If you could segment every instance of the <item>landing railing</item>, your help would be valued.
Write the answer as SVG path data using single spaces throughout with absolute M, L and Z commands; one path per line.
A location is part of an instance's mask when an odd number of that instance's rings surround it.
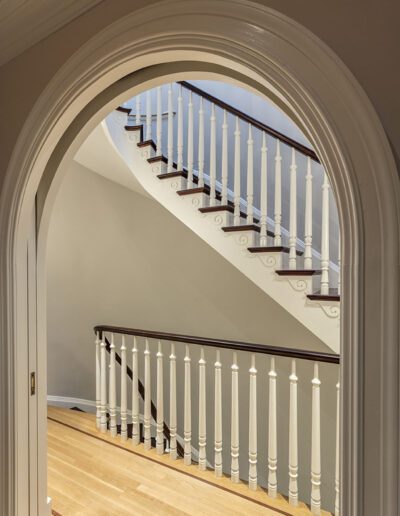
M 232 210 L 234 227 L 242 225 L 241 213 L 246 215 L 245 223 L 248 229 L 252 228 L 259 233 L 259 246 L 266 248 L 287 247 L 289 270 L 320 270 L 320 296 L 340 296 L 340 250 L 338 218 L 327 175 L 314 151 L 274 129 L 188 82 L 181 82 L 157 87 L 131 99 L 133 109 L 128 109 L 130 122 L 143 127 L 145 142 L 154 141 L 157 156 L 161 158 L 165 153 L 168 173 L 184 171 L 187 178 L 187 188 L 208 189 L 211 209 L 216 206 Z M 243 134 L 248 134 L 244 142 Z
M 186 465 L 191 465 L 194 454 L 200 470 L 212 468 L 218 478 L 229 472 L 232 482 L 247 481 L 249 489 L 256 490 L 266 470 L 267 477 L 264 483 L 270 497 L 275 498 L 279 493 L 287 494 L 290 505 L 299 506 L 300 490 L 304 499 L 309 491 L 311 514 L 321 514 L 321 490 L 334 496 L 335 516 L 339 515 L 339 383 L 334 387 L 327 382 L 337 393 L 331 392 L 330 400 L 335 399 L 328 407 L 322 406 L 324 416 L 334 423 L 334 447 L 330 445 L 326 436 L 321 433 L 321 392 L 324 388 L 324 377 L 319 373 L 323 364 L 329 364 L 330 373 L 324 365 L 324 374 L 338 376 L 339 355 L 311 351 L 145 330 L 99 325 L 94 328 L 96 336 L 96 425 L 103 433 L 109 430 L 112 436 L 117 436 L 117 424 L 120 419 L 122 440 L 128 440 L 128 366 L 127 362 L 128 338 L 132 354 L 130 416 L 133 446 L 140 444 L 140 422 L 143 418 L 144 436 L 144 449 L 149 450 L 152 446 L 152 418 L 155 422 L 155 445 L 158 454 L 167 452 L 172 460 L 177 460 L 179 443 L 183 441 L 183 460 Z M 120 418 L 117 412 L 116 334 L 120 335 Z M 288 463 L 284 464 L 278 460 L 278 447 L 282 433 L 288 436 Z M 321 466 L 321 451 L 327 462 L 335 465 L 331 485 L 326 484 Z M 306 448 L 310 454 L 310 468 L 308 472 L 299 461 L 299 443 L 302 456 Z M 266 457 L 259 458 L 257 444 L 260 437 L 268 442 Z M 249 439 L 245 452 L 248 458 L 248 467 L 243 469 L 243 433 Z M 169 351 L 169 375 L 164 375 L 164 352 L 168 344 Z M 194 420 L 198 427 L 198 441 L 192 442 L 192 427 Z M 260 382 L 263 403 L 261 412 L 256 390 Z M 193 378 L 198 380 L 197 401 L 193 396 Z M 242 389 L 248 384 L 248 402 L 243 403 Z M 192 369 L 194 355 L 198 357 L 198 371 Z M 223 452 L 227 440 L 230 451 L 229 460 Z M 152 409 L 152 389 L 156 388 L 156 402 Z M 193 402 L 197 402 L 198 416 L 191 411 Z M 142 416 L 140 409 L 140 391 L 144 399 Z M 207 368 L 206 358 L 212 358 L 212 368 Z M 248 417 L 248 431 L 244 432 L 243 423 Z M 249 367 L 248 374 L 239 372 L 244 366 Z M 168 396 L 164 396 L 165 385 L 170 387 Z M 107 364 L 107 341 L 111 358 Z M 213 419 L 213 433 L 207 423 Z M 266 427 L 259 425 L 266 418 L 268 422 Z M 213 452 L 207 444 L 211 439 L 213 443 Z M 164 439 L 167 434 L 168 444 L 164 447 Z M 144 388 L 141 384 L 140 377 L 144 378 Z M 214 394 L 210 396 L 210 383 Z M 312 364 L 312 371 L 306 366 Z

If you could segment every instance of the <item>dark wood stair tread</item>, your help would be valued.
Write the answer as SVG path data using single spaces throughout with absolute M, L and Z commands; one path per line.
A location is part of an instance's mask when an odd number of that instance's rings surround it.
M 289 253 L 290 251 L 289 247 L 283 246 L 259 246 L 255 247 L 249 247 L 248 250 L 249 252 L 254 253 L 270 252 L 271 253 L 278 252 Z M 299 250 L 296 250 L 297 257 L 298 256 L 302 256 L 303 252 Z
M 131 113 L 131 109 L 130 108 L 126 108 L 121 106 L 119 106 L 116 108 L 116 112 L 117 111 L 123 112 L 129 114 Z
M 338 289 L 336 288 L 330 288 L 328 294 L 321 294 L 320 291 L 312 293 L 307 296 L 310 300 L 323 301 L 340 301 L 340 294 L 338 294 Z
M 163 156 L 155 156 L 147 159 L 148 163 L 153 163 L 158 162 L 162 161 L 160 162 L 168 163 L 168 161 L 166 157 L 162 155 Z
M 235 212 L 233 206 L 229 205 L 218 205 L 216 206 L 211 206 L 202 208 L 198 208 L 201 213 L 209 213 L 214 212 L 227 211 L 231 213 Z
M 248 225 L 228 226 L 224 227 L 221 229 L 225 232 L 229 232 L 248 231 L 253 231 L 260 232 L 260 227 L 255 225 L 256 224 L 246 224 Z
M 141 148 L 148 146 L 150 146 L 154 149 L 152 150 L 156 150 L 156 145 L 154 141 L 152 140 L 147 140 L 137 143 L 137 145 L 140 149 Z
M 209 194 L 209 190 L 207 186 L 203 186 L 205 187 L 201 187 L 191 188 L 177 191 L 178 195 L 183 196 L 192 194 L 203 193 Z
M 184 172 L 182 171 L 172 171 L 174 172 L 170 172 L 159 174 L 156 176 L 160 179 L 165 179 L 177 177 L 182 177 L 186 178 L 186 176 Z
M 321 270 L 317 270 L 311 269 L 310 270 L 306 269 L 285 269 L 281 270 L 277 270 L 276 273 L 281 276 L 308 276 L 317 275 L 321 274 Z
M 139 130 L 141 131 L 143 129 L 143 125 L 141 124 L 139 125 L 125 125 L 125 130 L 128 131 L 135 131 Z

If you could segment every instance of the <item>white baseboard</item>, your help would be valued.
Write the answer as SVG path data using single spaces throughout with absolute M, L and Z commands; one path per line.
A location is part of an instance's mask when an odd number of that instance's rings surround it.
M 48 405 L 61 407 L 68 408 L 76 407 L 86 412 L 92 413 L 96 413 L 96 405 L 95 401 L 86 399 L 67 397 L 60 396 L 48 395 L 47 400 Z

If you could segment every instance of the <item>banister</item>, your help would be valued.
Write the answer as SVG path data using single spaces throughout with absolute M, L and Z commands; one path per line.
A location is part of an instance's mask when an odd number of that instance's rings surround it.
M 213 103 L 221 108 L 247 122 L 289 146 L 294 148 L 302 154 L 309 157 L 316 162 L 320 163 L 319 159 L 314 151 L 302 144 L 265 124 L 258 120 L 257 120 L 223 101 L 186 81 L 179 81 L 178 84 L 180 84 L 185 88 Z
M 340 364 L 340 355 L 336 354 L 275 346 L 237 341 L 220 339 L 215 339 L 203 337 L 148 330 L 128 328 L 106 325 L 97 325 L 93 328 L 95 332 L 100 332 L 101 336 L 103 332 L 137 336 L 176 342 L 180 342 L 224 349 L 231 349 L 236 351 L 240 351 L 292 358 L 329 363 Z

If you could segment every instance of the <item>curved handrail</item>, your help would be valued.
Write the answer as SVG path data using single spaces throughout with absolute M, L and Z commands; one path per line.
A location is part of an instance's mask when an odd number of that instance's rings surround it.
M 180 81 L 177 83 L 181 85 L 185 88 L 213 103 L 221 108 L 247 122 L 291 147 L 295 148 L 300 153 L 309 157 L 316 162 L 320 163 L 319 159 L 315 152 L 311 149 L 285 135 L 248 115 L 223 101 L 186 81 Z
M 340 355 L 335 354 L 312 351 L 260 344 L 228 340 L 185 335 L 149 330 L 128 328 L 106 325 L 95 325 L 94 331 L 100 333 L 101 338 L 103 332 L 137 336 L 170 341 L 187 343 L 210 347 L 229 349 L 240 351 L 292 358 L 329 363 L 340 364 Z

